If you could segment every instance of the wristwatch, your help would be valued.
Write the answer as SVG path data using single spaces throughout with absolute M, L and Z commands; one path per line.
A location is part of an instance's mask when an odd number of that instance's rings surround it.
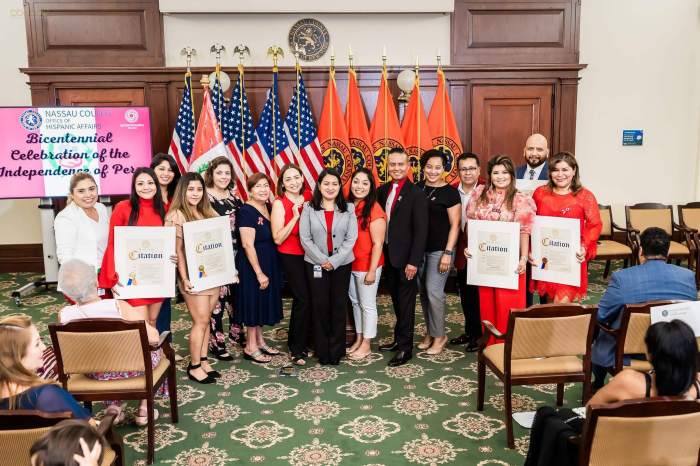
M 447 249 L 444 250 L 444 255 L 452 255 L 454 251 Z

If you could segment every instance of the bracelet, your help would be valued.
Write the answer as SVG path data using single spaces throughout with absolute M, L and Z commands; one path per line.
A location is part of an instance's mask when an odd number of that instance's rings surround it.
M 450 255 L 450 257 L 453 253 L 453 250 L 447 249 L 445 249 L 443 253 L 443 255 Z
M 525 260 L 527 263 L 528 257 L 526 256 L 521 256 L 519 260 L 522 260 L 520 261 Z

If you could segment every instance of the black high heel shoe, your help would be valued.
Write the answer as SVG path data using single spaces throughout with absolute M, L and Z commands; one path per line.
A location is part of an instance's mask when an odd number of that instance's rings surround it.
M 210 350 L 211 352 L 217 360 L 224 361 L 231 361 L 235 358 L 226 350 Z
M 208 374 L 204 379 L 198 379 L 192 375 L 190 371 L 201 367 L 201 363 L 196 365 L 193 365 L 190 363 L 187 368 L 188 378 L 191 380 L 201 384 L 208 384 L 215 383 L 216 380 L 212 376 Z
M 222 376 L 221 375 L 218 371 L 214 370 L 208 371 L 204 370 L 207 372 L 208 376 L 215 378 L 219 378 Z M 200 366 L 202 361 L 206 362 L 208 361 L 208 357 L 207 356 L 204 356 L 200 357 Z

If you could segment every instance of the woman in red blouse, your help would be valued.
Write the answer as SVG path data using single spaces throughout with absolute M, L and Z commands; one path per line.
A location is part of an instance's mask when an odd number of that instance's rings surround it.
M 496 221 L 515 222 L 520 223 L 520 258 L 516 272 L 519 276 L 518 289 L 514 290 L 484 286 L 479 286 L 479 294 L 481 319 L 491 322 L 502 333 L 506 332 L 510 309 L 515 308 L 524 308 L 526 304 L 525 272 L 529 249 L 529 238 L 536 211 L 536 206 L 532 199 L 515 188 L 515 171 L 511 159 L 504 155 L 496 155 L 489 160 L 487 167 L 487 181 L 485 185 L 477 186 L 472 193 L 467 206 L 467 223 L 470 219 Z M 465 248 L 464 253 L 467 259 L 471 258 L 469 250 Z M 490 337 L 488 344 L 495 344 L 495 339 Z
M 595 257 L 597 243 L 602 226 L 597 200 L 593 194 L 582 186 L 580 181 L 578 164 L 573 154 L 569 152 L 560 152 L 548 160 L 549 180 L 547 185 L 539 187 L 532 195 L 539 215 L 580 219 L 581 248 L 576 255 L 581 265 L 581 279 L 579 287 L 542 281 L 533 281 L 531 286 L 533 291 L 537 291 L 540 296 L 546 296 L 555 303 L 566 303 L 574 301 L 581 301 L 587 294 L 587 262 Z
M 165 211 L 159 186 L 155 172 L 151 168 L 141 167 L 134 172 L 132 183 L 130 198 L 119 202 L 114 207 L 110 222 L 108 243 L 98 277 L 99 287 L 112 290 L 116 299 L 119 293 L 113 288 L 118 284 L 122 286 L 127 284 L 128 277 L 119 277 L 115 269 L 114 252 L 114 228 L 118 226 L 163 226 Z M 154 327 L 164 298 L 141 298 L 125 300 L 132 306 L 144 311 L 149 323 Z
M 279 253 L 280 262 L 293 297 L 288 335 L 288 346 L 293 363 L 301 366 L 305 365 L 312 345 L 311 324 L 311 304 L 310 285 L 307 279 L 304 262 L 304 253 L 299 236 L 299 221 L 303 204 L 311 199 L 311 194 L 305 185 L 301 170 L 296 164 L 286 164 L 280 172 L 277 192 L 278 196 L 272 204 L 271 223 L 273 238 Z

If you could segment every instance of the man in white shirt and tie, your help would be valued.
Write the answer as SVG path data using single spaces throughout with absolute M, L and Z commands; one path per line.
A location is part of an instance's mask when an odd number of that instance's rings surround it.
M 546 162 L 549 154 L 548 141 L 543 135 L 536 133 L 527 138 L 523 152 L 526 164 L 516 167 L 516 178 L 528 180 L 548 180 L 548 172 Z

